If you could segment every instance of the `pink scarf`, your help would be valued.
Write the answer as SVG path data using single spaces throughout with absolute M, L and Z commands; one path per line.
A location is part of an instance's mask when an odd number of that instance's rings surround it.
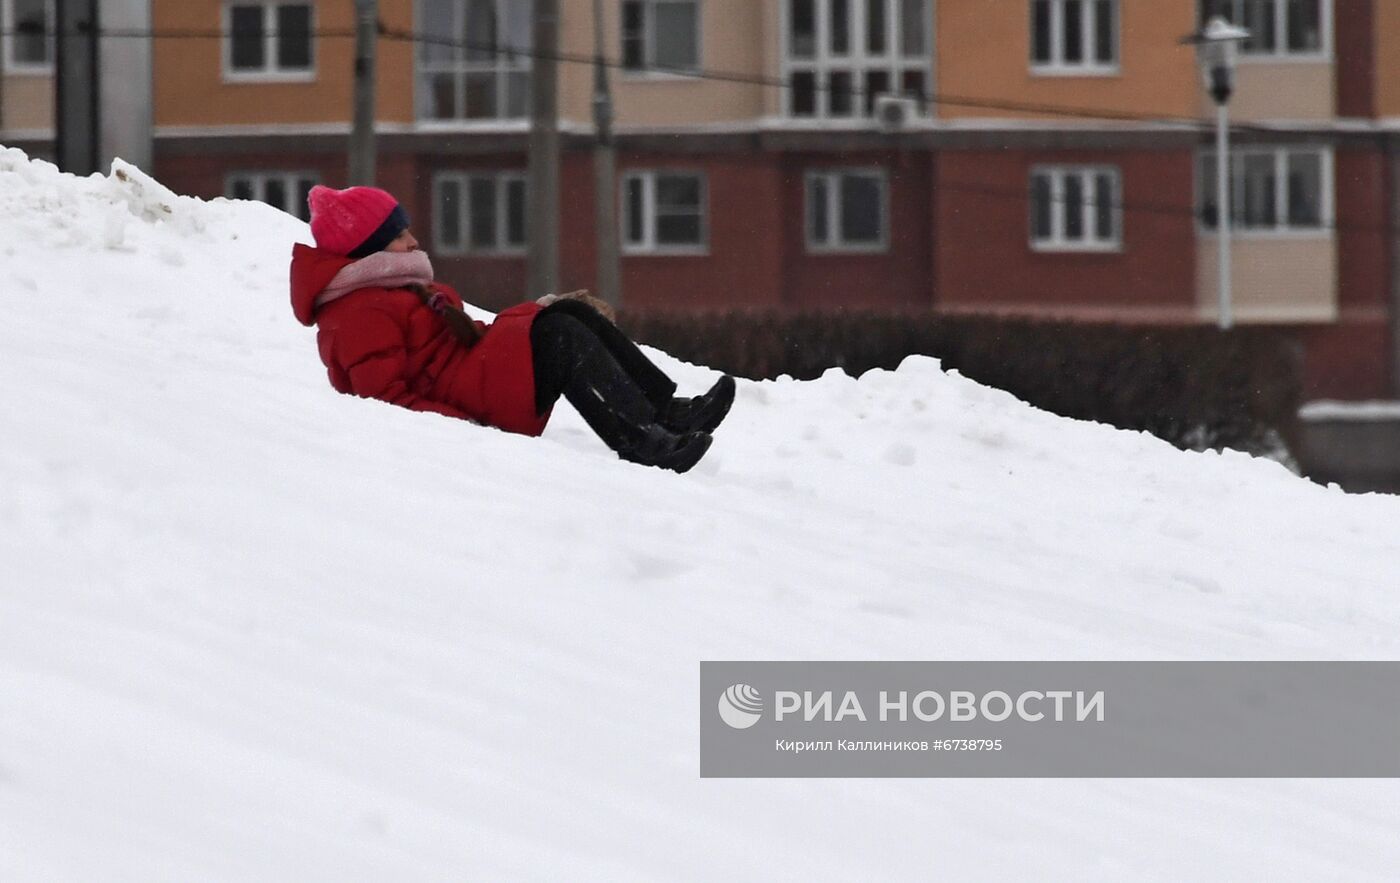
M 316 308 L 321 307 L 356 290 L 372 287 L 385 288 L 397 288 L 415 284 L 429 285 L 433 280 L 433 269 L 428 255 L 424 251 L 402 252 L 387 252 L 381 251 L 354 262 L 342 268 L 315 300 Z

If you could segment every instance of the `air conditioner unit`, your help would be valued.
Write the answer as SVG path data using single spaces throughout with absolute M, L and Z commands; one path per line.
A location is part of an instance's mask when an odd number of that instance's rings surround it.
M 901 95 L 887 95 L 876 96 L 874 107 L 874 118 L 877 128 L 883 132 L 890 133 L 903 130 L 918 114 L 918 103 L 914 98 Z

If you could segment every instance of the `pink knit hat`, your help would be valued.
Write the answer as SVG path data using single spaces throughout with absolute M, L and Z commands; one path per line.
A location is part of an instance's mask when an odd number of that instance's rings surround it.
M 309 192 L 308 202 L 311 213 L 311 230 L 318 248 L 336 255 L 360 258 L 381 251 L 409 226 L 409 219 L 395 198 L 384 190 L 363 186 L 340 190 L 318 185 Z

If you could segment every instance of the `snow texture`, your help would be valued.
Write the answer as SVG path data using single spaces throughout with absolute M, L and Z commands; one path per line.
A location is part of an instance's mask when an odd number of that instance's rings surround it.
M 0 880 L 917 879 L 1382 879 L 1400 867 L 1400 783 L 1355 780 L 701 780 L 698 776 L 698 661 L 711 659 L 1393 659 L 1400 655 L 1400 500 L 1322 488 L 1241 453 L 1184 453 L 1148 436 L 1055 417 L 918 358 L 855 380 L 835 370 L 812 382 L 745 382 L 707 460 L 684 477 L 618 462 L 565 405 L 540 440 L 333 393 L 315 353 L 314 334 L 293 321 L 286 288 L 290 244 L 308 237 L 305 225 L 264 205 L 178 197 L 132 167 L 78 180 L 11 149 L 0 154 L 0 704 Z M 716 373 L 661 357 L 688 393 L 706 389 Z

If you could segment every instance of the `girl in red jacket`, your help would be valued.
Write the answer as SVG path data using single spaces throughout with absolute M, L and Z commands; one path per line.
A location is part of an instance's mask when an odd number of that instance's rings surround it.
M 562 394 L 609 447 L 625 460 L 685 472 L 710 448 L 712 432 L 727 413 L 736 391 L 733 379 L 725 375 L 706 395 L 691 399 L 673 397 L 677 386 L 608 320 L 581 300 L 544 298 L 503 310 L 490 325 L 468 319 L 456 291 L 433 281 L 432 265 L 409 230 L 408 216 L 388 192 L 363 186 L 340 191 L 318 186 L 310 192 L 311 230 L 317 247 L 295 244 L 290 268 L 293 312 L 304 325 L 317 325 L 319 353 L 335 390 L 532 435 L 542 433 L 555 402 Z

